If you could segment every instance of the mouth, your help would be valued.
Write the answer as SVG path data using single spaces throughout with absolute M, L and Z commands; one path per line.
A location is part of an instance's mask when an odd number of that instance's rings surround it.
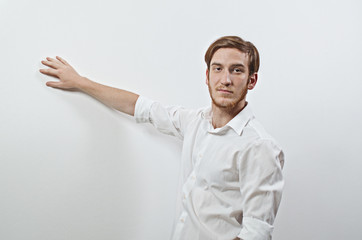
M 233 92 L 229 90 L 225 89 L 215 89 L 219 92 L 228 94 L 232 94 Z

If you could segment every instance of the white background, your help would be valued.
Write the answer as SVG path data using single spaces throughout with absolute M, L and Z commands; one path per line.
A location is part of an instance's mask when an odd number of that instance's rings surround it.
M 0 0 L 0 240 L 69 240 L 168 239 L 172 228 L 178 176 L 181 141 L 162 135 L 148 125 L 135 124 L 133 119 L 106 107 L 92 98 L 78 92 L 66 92 L 46 87 L 44 83 L 52 78 L 40 74 L 41 60 L 48 56 L 62 56 L 77 69 L 80 74 L 98 82 L 136 92 L 167 104 L 175 104 L 193 108 L 208 105 L 210 101 L 205 83 L 205 64 L 202 59 L 208 46 L 217 38 L 224 35 L 238 35 L 254 43 L 261 53 L 261 67 L 257 86 L 247 97 L 257 117 L 284 148 L 286 157 L 284 172 L 286 181 L 285 192 L 275 224 L 274 240 L 317 240 L 362 239 L 361 218 L 362 179 L 361 175 L 362 71 L 362 2 L 357 0 L 329 1 L 194 1 L 146 1 L 35 0 Z

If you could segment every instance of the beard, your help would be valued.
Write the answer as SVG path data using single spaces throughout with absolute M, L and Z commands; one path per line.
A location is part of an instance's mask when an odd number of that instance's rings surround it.
M 226 97 L 227 101 L 223 100 L 218 100 L 216 94 L 218 94 L 216 91 L 217 87 L 213 92 L 209 82 L 208 87 L 210 96 L 214 105 L 219 108 L 223 109 L 224 111 L 231 112 L 237 110 L 238 106 L 245 98 L 248 91 L 247 87 L 243 88 L 240 94 L 234 97 L 227 98 Z

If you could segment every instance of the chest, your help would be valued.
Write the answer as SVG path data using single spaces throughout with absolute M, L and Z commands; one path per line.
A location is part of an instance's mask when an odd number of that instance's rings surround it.
M 202 122 L 198 124 L 195 124 L 193 129 L 190 129 L 184 140 L 182 163 L 183 163 L 183 168 L 184 178 L 187 179 L 191 173 L 195 175 L 198 182 L 206 187 L 225 188 L 237 188 L 239 180 L 239 165 L 240 157 L 247 144 L 243 141 L 241 136 L 231 129 L 226 129 L 223 131 L 215 133 L 208 131 L 208 125 Z

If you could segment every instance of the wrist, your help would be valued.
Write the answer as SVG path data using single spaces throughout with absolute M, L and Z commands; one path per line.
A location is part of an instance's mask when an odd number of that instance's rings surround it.
M 85 92 L 87 88 L 91 82 L 91 80 L 89 80 L 89 79 L 85 77 L 79 76 L 78 81 L 77 79 L 77 84 L 76 88 L 81 91 L 84 92 Z

